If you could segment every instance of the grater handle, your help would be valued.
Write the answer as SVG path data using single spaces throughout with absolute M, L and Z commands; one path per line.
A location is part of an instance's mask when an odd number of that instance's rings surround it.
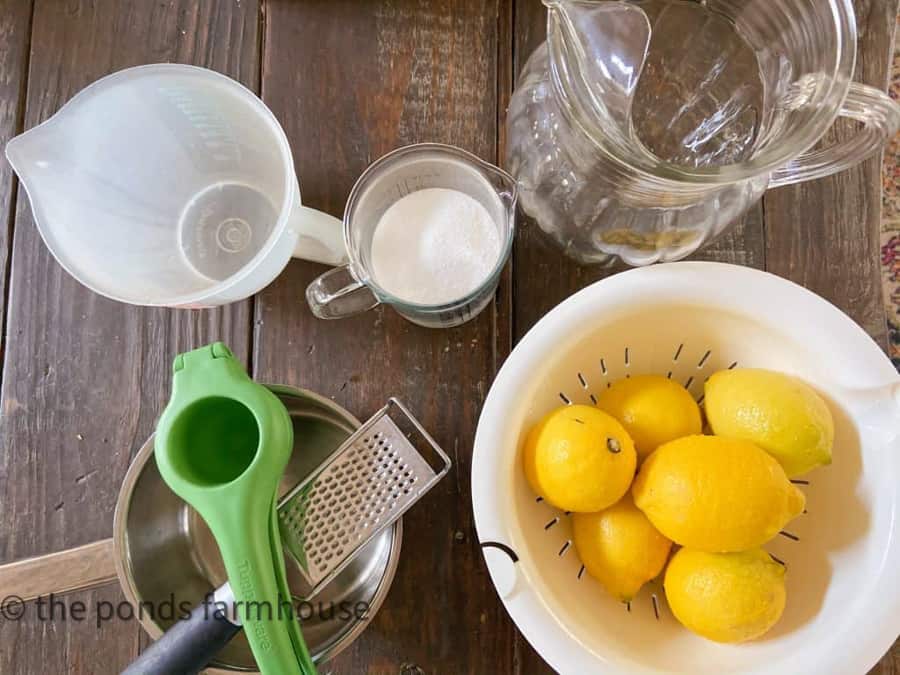
M 421 453 L 423 458 L 429 465 L 435 473 L 434 483 L 438 481 L 450 470 L 452 463 L 449 457 L 428 432 L 399 399 L 391 396 L 387 405 L 381 412 L 386 413 L 396 424 L 398 420 L 389 414 L 392 406 L 396 407 L 402 413 L 404 417 L 427 443 L 435 455 L 430 458 Z

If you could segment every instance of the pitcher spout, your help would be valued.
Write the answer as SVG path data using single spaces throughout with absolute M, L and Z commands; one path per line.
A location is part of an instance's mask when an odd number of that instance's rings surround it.
M 548 41 L 553 79 L 561 98 L 575 108 L 575 114 L 588 117 L 614 135 L 628 136 L 632 103 L 639 78 L 648 54 L 651 34 L 650 20 L 644 10 L 633 4 L 616 0 L 543 0 L 548 9 Z

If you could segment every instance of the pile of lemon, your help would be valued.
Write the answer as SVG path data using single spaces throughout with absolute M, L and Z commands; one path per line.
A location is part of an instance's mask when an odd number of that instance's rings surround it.
M 613 384 L 598 398 L 597 405 L 568 405 L 548 413 L 529 433 L 523 447 L 525 474 L 535 492 L 553 506 L 573 514 L 574 543 L 586 570 L 617 598 L 628 603 L 645 583 L 665 571 L 663 584 L 671 612 L 687 629 L 716 642 L 736 643 L 760 637 L 778 621 L 785 607 L 785 567 L 760 548 L 805 509 L 805 496 L 789 479 L 830 462 L 835 431 L 829 408 L 811 387 L 790 375 L 757 369 L 734 369 L 715 373 L 705 383 L 704 406 L 708 435 L 704 435 L 703 413 L 686 388 L 665 377 L 650 375 L 632 377 Z

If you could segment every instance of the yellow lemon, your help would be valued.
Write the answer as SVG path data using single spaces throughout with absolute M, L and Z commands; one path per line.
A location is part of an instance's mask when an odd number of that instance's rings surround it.
M 759 547 L 748 551 L 731 553 L 706 553 L 684 548 L 674 555 L 667 568 L 664 580 L 664 587 L 669 607 L 677 619 L 690 630 L 710 640 L 725 643 L 738 643 L 760 637 L 775 625 L 782 615 L 786 603 L 785 568 Z
M 641 375 L 618 381 L 601 393 L 597 402 L 597 406 L 621 422 L 632 438 L 641 461 L 659 446 L 669 441 L 685 436 L 701 433 L 702 421 L 699 407 L 690 394 L 684 387 L 668 378 L 656 375 Z
M 709 552 L 728 552 L 745 550 L 759 546 L 773 537 L 793 518 L 803 511 L 805 495 L 790 482 L 779 464 L 768 454 L 750 442 L 710 436 L 690 436 L 662 445 L 644 462 L 632 487 L 635 503 L 663 535 L 683 546 Z
M 662 536 L 645 516 L 634 504 L 630 495 L 626 494 L 621 500 L 611 507 L 597 513 L 577 513 L 573 515 L 573 541 L 587 572 L 601 583 L 608 592 L 623 602 L 629 602 L 645 583 L 660 574 L 664 567 L 671 548 L 671 541 Z
M 737 369 L 715 373 L 705 384 L 705 407 L 710 426 L 715 434 L 751 441 L 776 458 L 790 477 L 802 474 L 816 467 L 831 464 L 834 435 L 833 418 L 825 402 L 811 387 L 797 378 L 780 373 L 756 369 Z
M 628 490 L 634 477 L 636 465 L 636 454 L 633 443 L 627 432 L 615 419 L 593 406 L 571 405 L 552 411 L 532 429 L 525 440 L 523 455 L 526 476 L 533 490 L 551 504 L 563 510 L 575 512 L 592 512 L 599 511 L 617 502 Z

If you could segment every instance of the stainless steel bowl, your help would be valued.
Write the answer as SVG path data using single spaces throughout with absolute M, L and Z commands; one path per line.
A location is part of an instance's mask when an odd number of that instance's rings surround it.
M 153 459 L 153 437 L 143 445 L 128 471 L 119 496 L 114 523 L 117 572 L 125 594 L 145 630 L 156 640 L 177 618 L 159 617 L 160 612 L 138 611 L 141 606 L 159 608 L 168 600 L 176 607 L 185 600 L 193 606 L 226 581 L 223 563 L 212 535 L 200 516 L 165 485 Z M 332 582 L 300 609 L 302 631 L 314 660 L 320 664 L 346 648 L 363 630 L 381 606 L 394 577 L 402 539 L 402 524 L 400 520 L 376 537 Z M 282 494 L 298 483 L 334 451 L 361 423 L 338 404 L 310 392 L 279 385 L 266 385 L 276 393 L 288 409 L 294 424 L 295 449 L 281 484 Z M 220 673 L 239 671 L 256 672 L 256 665 L 245 636 L 240 632 L 205 672 Z M 289 584 L 294 591 L 304 588 L 295 563 L 286 555 Z

